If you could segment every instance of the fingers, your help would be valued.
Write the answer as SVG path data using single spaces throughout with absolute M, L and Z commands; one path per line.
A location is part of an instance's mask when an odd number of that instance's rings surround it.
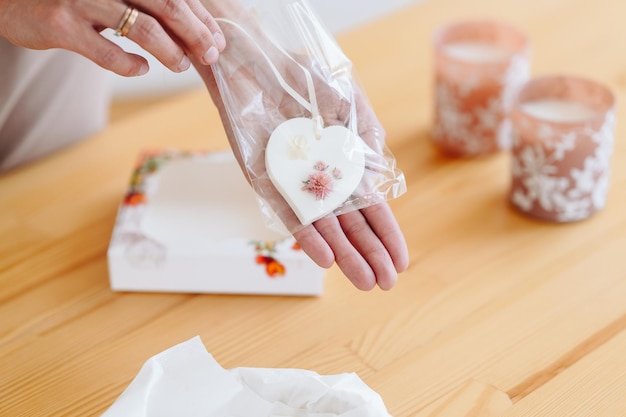
M 155 57 L 166 67 L 175 72 L 182 72 L 187 70 L 191 65 L 190 61 L 182 47 L 175 42 L 161 26 L 157 20 L 146 14 L 140 13 L 135 24 L 131 28 L 127 35 L 127 37 L 135 42 Z M 217 51 L 215 51 L 215 59 L 217 59 Z
M 344 274 L 358 289 L 368 291 L 372 289 L 376 284 L 376 277 L 374 272 L 368 263 L 349 239 L 337 217 L 327 217 L 314 222 L 315 227 L 321 236 L 327 243 L 333 251 L 335 258 L 337 264 Z M 361 215 L 357 212 L 342 215 L 344 216 Z
M 409 261 L 409 257 L 407 245 L 403 234 L 388 204 L 386 203 L 380 203 L 361 210 L 371 228 L 390 256 L 395 268 L 398 273 L 405 271 L 408 267 Z
M 214 40 L 218 50 L 222 51 L 225 46 L 225 42 L 222 30 L 216 21 L 213 16 L 199 0 L 187 0 L 188 5 L 193 13 L 209 30 L 213 35 Z M 219 34 L 219 36 L 215 36 Z
M 126 11 L 128 7 L 135 7 L 139 12 L 134 20 L 130 21 L 125 36 L 132 40 L 174 72 L 186 71 L 191 65 L 190 56 L 200 65 L 208 65 L 216 62 L 220 53 L 225 47 L 225 39 L 216 21 L 198 0 L 138 0 L 130 4 L 110 0 L 108 1 L 89 1 L 73 3 L 71 7 L 67 6 L 62 15 L 71 16 L 67 20 L 71 25 L 63 30 L 72 30 L 71 36 L 61 38 L 58 46 L 75 51 L 84 55 L 105 68 L 124 76 L 141 75 L 148 70 L 147 61 L 139 56 L 127 53 L 112 43 L 98 35 L 96 32 L 108 27 L 116 30 L 127 16 Z M 77 33 L 77 27 L 90 30 L 91 34 Z
M 294 236 L 298 242 L 302 250 L 315 262 L 321 267 L 328 268 L 332 266 L 335 260 L 335 257 L 333 251 L 329 245 L 320 234 L 314 226 L 308 226 L 294 233 Z
M 47 26 L 42 28 L 41 39 L 46 39 L 47 43 L 38 43 L 28 47 L 39 47 L 43 49 L 58 47 L 70 50 L 79 53 L 102 67 L 124 76 L 144 75 L 149 69 L 146 59 L 138 55 L 128 53 L 114 43 L 106 39 L 93 29 L 97 27 L 102 28 L 102 24 L 96 24 L 87 15 L 87 10 L 82 9 L 82 4 L 75 9 L 64 7 L 51 8 L 47 13 Z M 106 8 L 99 3 L 92 8 L 90 13 L 99 14 L 106 14 Z M 124 8 L 118 2 L 123 14 Z
M 397 280 L 397 272 L 391 257 L 385 246 L 377 235 L 361 212 L 352 212 L 337 217 L 345 234 L 352 245 L 371 269 L 375 278 L 375 284 L 378 284 L 381 289 L 388 290 L 394 286 Z
M 155 35 L 160 41 L 168 32 L 180 42 L 184 50 L 206 65 L 215 63 L 219 56 L 219 52 L 225 48 L 225 41 L 218 24 L 202 4 L 197 0 L 136 0 L 132 3 L 145 13 L 140 15 L 135 26 L 129 33 L 129 37 L 144 47 L 143 41 Z M 161 55 L 165 60 L 164 64 L 169 67 L 171 62 L 178 63 L 173 57 Z M 152 53 L 151 48 L 155 47 L 154 41 L 145 45 L 147 50 Z M 135 36 L 143 32 L 136 40 L 131 33 L 138 26 Z M 161 60 L 158 54 L 163 52 L 155 50 L 155 57 Z
M 102 67 L 123 76 L 139 76 L 148 72 L 149 68 L 147 60 L 139 55 L 131 54 L 126 52 L 118 46 L 91 30 L 86 29 L 82 34 L 84 42 L 74 45 L 69 45 L 68 48 L 86 57 Z
M 315 222 L 313 227 L 309 226 L 294 234 L 302 249 L 321 266 L 328 267 L 335 261 L 346 277 L 359 289 L 369 291 L 377 285 L 384 290 L 390 290 L 397 283 L 397 275 L 408 267 L 408 252 L 403 235 L 389 207 L 385 202 L 362 210 L 348 213 L 335 217 L 326 217 Z

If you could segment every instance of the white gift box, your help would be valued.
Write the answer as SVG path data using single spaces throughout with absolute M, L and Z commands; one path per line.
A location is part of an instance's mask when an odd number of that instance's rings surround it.
M 129 189 L 119 210 L 108 251 L 109 274 L 111 288 L 116 291 L 136 291 L 297 295 L 319 295 L 323 292 L 324 269 L 319 267 L 301 250 L 292 236 L 278 234 L 266 227 L 253 191 L 246 182 L 233 155 L 229 152 L 202 152 L 158 151 L 142 153 L 133 173 Z

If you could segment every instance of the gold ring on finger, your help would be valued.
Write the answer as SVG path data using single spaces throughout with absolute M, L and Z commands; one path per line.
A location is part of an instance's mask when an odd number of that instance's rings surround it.
M 128 33 L 136 21 L 139 13 L 137 9 L 133 7 L 129 6 L 125 11 L 115 32 L 115 35 L 125 37 Z

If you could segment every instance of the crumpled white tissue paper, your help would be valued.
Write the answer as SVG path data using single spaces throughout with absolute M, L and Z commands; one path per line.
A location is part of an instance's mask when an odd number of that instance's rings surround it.
M 390 417 L 380 396 L 372 390 L 354 373 L 322 376 L 312 371 L 296 369 L 247 368 L 223 369 L 206 350 L 201 339 L 197 336 L 148 359 L 132 382 L 102 417 L 331 417 Z

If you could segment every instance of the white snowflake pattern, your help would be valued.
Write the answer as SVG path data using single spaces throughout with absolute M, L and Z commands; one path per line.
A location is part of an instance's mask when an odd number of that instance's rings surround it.
M 502 100 L 498 97 L 493 97 L 489 99 L 486 107 L 479 107 L 475 109 L 475 114 L 478 121 L 480 130 L 487 132 L 490 131 L 492 132 L 497 130 L 502 117 Z
M 464 112 L 460 111 L 460 103 L 448 85 L 444 83 L 438 83 L 436 87 L 436 98 L 438 105 L 438 122 L 435 126 L 435 136 L 442 137 L 461 138 L 463 134 L 468 131 L 472 121 L 470 115 Z
M 447 142 L 449 146 L 457 148 L 463 153 L 471 155 L 477 155 L 489 152 L 495 147 L 499 149 L 511 149 L 511 127 L 509 121 L 503 116 L 512 106 L 514 96 L 529 76 L 528 61 L 523 55 L 515 55 L 512 60 L 506 72 L 498 81 L 502 86 L 500 95 L 490 98 L 485 106 L 475 106 L 470 112 L 462 108 L 462 101 L 481 85 L 483 81 L 476 75 L 467 76 L 457 86 L 452 86 L 442 81 L 437 83 L 435 92 L 436 96 L 438 117 L 434 130 L 435 137 Z
M 512 162 L 512 175 L 519 180 L 525 189 L 515 189 L 511 196 L 512 202 L 523 211 L 530 212 L 536 205 L 546 212 L 553 213 L 557 221 L 574 221 L 583 219 L 605 206 L 609 180 L 608 176 L 610 157 L 612 153 L 614 114 L 609 114 L 599 131 L 582 132 L 597 145 L 593 154 L 584 159 L 583 166 L 571 168 L 569 175 L 557 175 L 556 162 L 563 161 L 569 152 L 573 151 L 579 138 L 576 133 L 557 134 L 544 123 L 538 127 L 536 134 L 543 138 L 543 145 L 538 144 L 523 146 L 514 156 Z
M 526 82 L 530 76 L 530 66 L 529 61 L 524 54 L 516 54 L 511 59 L 509 66 L 500 81 L 503 86 L 502 100 L 504 108 L 510 109 L 513 105 L 516 96 L 519 90 Z
M 509 118 L 505 118 L 499 126 L 497 131 L 497 135 L 496 139 L 498 144 L 498 148 L 506 150 L 511 149 L 514 135 L 513 126 L 511 121 Z

